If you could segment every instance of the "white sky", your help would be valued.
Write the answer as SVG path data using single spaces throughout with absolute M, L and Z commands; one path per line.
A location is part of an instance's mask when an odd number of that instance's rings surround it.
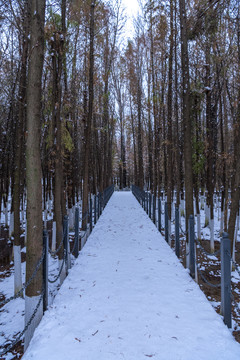
M 138 0 L 122 0 L 122 3 L 126 10 L 127 15 L 128 17 L 126 25 L 126 33 L 128 37 L 132 37 L 134 29 L 133 24 L 133 16 L 137 17 L 136 16 L 138 12 L 139 7 L 138 2 Z
M 138 4 L 138 0 L 122 0 L 123 5 L 125 6 L 127 11 L 129 15 L 129 16 L 134 15 L 136 15 L 139 7 Z

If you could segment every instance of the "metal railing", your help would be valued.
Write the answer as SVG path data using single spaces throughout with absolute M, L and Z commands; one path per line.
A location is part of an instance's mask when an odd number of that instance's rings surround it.
M 48 230 L 43 230 L 43 248 L 41 256 L 35 267 L 32 275 L 19 291 L 13 296 L 0 302 L 0 306 L 4 306 L 9 302 L 23 295 L 24 292 L 36 276 L 42 264 L 42 274 L 43 284 L 41 294 L 35 309 L 21 333 L 7 345 L 3 345 L 3 349 L 0 352 L 0 356 L 2 356 L 11 350 L 19 342 L 30 326 L 42 302 L 43 302 L 43 312 L 48 308 L 48 283 L 56 283 L 59 279 L 63 271 L 65 271 L 64 277 L 67 276 L 70 262 L 69 259 L 72 253 L 76 259 L 83 246 L 81 242 L 82 238 L 85 237 L 92 232 L 94 226 L 97 222 L 114 191 L 114 185 L 107 187 L 102 193 L 99 193 L 90 198 L 87 212 L 81 220 L 79 208 L 75 208 L 75 222 L 74 227 L 75 231 L 74 242 L 72 250 L 70 252 L 68 216 L 65 216 L 63 222 L 63 235 L 57 249 L 53 251 L 49 248 L 48 234 Z M 53 278 L 49 278 L 48 255 L 55 257 L 59 254 L 62 249 L 63 252 L 62 263 L 57 275 Z M 80 222 L 85 218 L 89 219 L 87 229 L 82 232 L 80 237 Z
M 221 240 L 221 249 L 213 253 L 207 251 L 196 237 L 194 227 L 194 216 L 190 215 L 188 222 L 188 241 L 186 254 L 187 264 L 191 277 L 197 279 L 197 271 L 205 284 L 214 288 L 221 288 L 221 312 L 223 316 L 223 321 L 230 329 L 232 325 L 231 312 L 232 301 L 236 303 L 231 292 L 231 273 L 230 268 L 231 260 L 230 241 L 227 233 L 224 233 Z M 164 213 L 162 213 L 162 206 L 160 196 L 156 202 L 154 195 L 141 189 L 135 185 L 132 185 L 132 192 L 156 226 L 158 223 L 158 230 L 164 234 L 166 242 L 167 242 L 171 245 L 171 235 L 169 232 L 168 204 L 165 202 L 164 208 Z M 221 264 L 221 282 L 218 284 L 213 284 L 209 281 L 206 278 L 201 270 L 196 258 L 196 246 L 206 255 L 211 256 L 220 254 Z M 175 208 L 175 253 L 179 259 L 181 251 L 180 236 L 180 229 L 182 236 L 186 237 L 186 232 L 181 227 L 179 217 L 179 209 L 177 205 Z M 235 262 L 234 265 L 240 276 L 240 270 L 237 264 Z M 162 215 L 164 215 L 164 223 L 165 225 L 163 230 L 162 226 Z M 157 212 L 154 204 L 158 204 Z M 240 315 L 240 309 L 237 305 L 237 309 Z M 154 216 L 158 213 L 158 219 Z

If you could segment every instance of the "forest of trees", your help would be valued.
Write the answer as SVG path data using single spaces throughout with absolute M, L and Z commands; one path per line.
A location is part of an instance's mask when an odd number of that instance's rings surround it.
M 124 32 L 126 17 L 121 1 L 85 0 L 0 0 L 0 190 L 1 212 L 5 211 L 8 200 L 11 196 L 11 211 L 14 215 L 14 227 L 13 238 L 16 258 L 20 256 L 21 214 L 27 200 L 27 279 L 29 278 L 42 250 L 42 213 L 50 198 L 54 203 L 54 219 L 56 223 L 57 244 L 61 243 L 63 217 L 81 198 L 83 219 L 87 211 L 89 194 L 96 194 L 114 182 L 121 190 L 133 184 L 152 191 L 155 195 L 166 194 L 171 217 L 171 203 L 175 192 L 177 204 L 185 197 L 186 219 L 191 213 L 200 214 L 199 201 L 201 194 L 206 193 L 209 210 L 209 220 L 213 230 L 213 197 L 216 190 L 221 196 L 222 230 L 228 231 L 231 241 L 233 240 L 237 212 L 239 211 L 240 177 L 240 5 L 238 0 L 147 0 L 140 2 L 140 8 L 134 23 L 135 31 L 131 34 Z M 28 297 L 38 295 L 42 280 L 36 278 L 27 290 Z M 230 218 L 227 211 L 230 206 Z

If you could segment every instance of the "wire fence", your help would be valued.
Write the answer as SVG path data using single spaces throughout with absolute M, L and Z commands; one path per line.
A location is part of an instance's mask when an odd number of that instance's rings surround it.
M 206 256 L 216 256 L 220 254 L 220 250 L 218 250 L 214 252 L 210 252 L 205 249 L 197 238 L 196 236 L 195 239 L 196 243 Z
M 207 280 L 202 271 L 201 270 L 201 269 L 198 263 L 195 265 L 197 266 L 198 272 L 202 279 L 205 285 L 209 286 L 213 288 L 221 288 L 221 283 L 217 284 L 214 284 Z
M 4 349 L 0 351 L 0 356 L 2 356 L 11 350 L 21 339 L 28 329 L 36 315 L 39 308 L 43 300 L 43 298 L 45 291 L 43 286 L 42 291 L 40 297 L 34 311 L 33 312 L 27 323 L 24 328 L 17 337 L 13 340 L 11 340 L 9 345 L 6 346 L 8 347 L 2 348 Z
M 56 282 L 57 282 L 57 281 L 60 277 L 63 270 L 64 264 L 67 258 L 66 256 L 67 256 L 66 250 L 64 248 L 64 256 L 62 260 L 62 263 L 57 276 L 53 279 L 49 279 L 48 277 L 48 282 L 52 284 Z
M 231 280 L 230 265 L 232 259 L 232 264 L 239 275 L 240 277 L 240 267 L 231 257 L 230 241 L 227 234 L 224 232 L 221 242 L 221 246 L 219 250 L 212 252 L 207 250 L 195 235 L 194 226 L 194 219 L 192 215 L 192 231 L 190 228 L 190 222 L 188 224 L 188 233 L 183 229 L 179 220 L 179 210 L 177 206 L 175 209 L 175 251 L 177 256 L 180 257 L 180 233 L 182 236 L 182 241 L 188 240 L 185 245 L 186 250 L 181 256 L 185 257 L 186 262 L 188 265 L 191 276 L 197 280 L 199 275 L 204 285 L 212 288 L 219 289 L 221 288 L 221 294 L 223 305 L 223 311 L 224 321 L 227 326 L 231 328 L 231 309 L 230 312 L 230 318 L 228 314 L 232 298 L 236 311 L 240 315 L 240 308 L 233 295 L 232 294 L 230 299 Z M 156 198 L 149 191 L 147 192 L 138 188 L 137 186 L 133 185 L 132 188 L 132 192 L 147 213 L 151 215 L 152 211 L 152 203 L 157 202 L 160 211 L 156 211 L 158 218 L 155 223 L 157 222 L 159 231 L 163 228 L 165 239 L 171 247 L 171 241 L 173 236 L 171 233 L 171 226 L 169 226 L 168 211 L 168 206 L 165 201 L 164 212 L 162 212 L 162 205 L 160 196 L 156 202 Z M 206 275 L 204 274 L 198 261 L 196 249 L 198 249 L 207 257 L 220 256 L 221 266 L 221 282 L 216 284 L 209 281 Z M 162 214 L 165 218 L 165 226 L 162 227 Z
M 21 289 L 13 296 L 0 302 L 0 306 L 4 306 L 11 301 L 23 295 L 24 292 L 32 282 L 36 276 L 39 270 L 41 265 L 43 265 L 43 274 L 47 274 L 46 279 L 43 277 L 43 284 L 41 294 L 37 303 L 36 307 L 24 328 L 15 339 L 10 341 L 10 345 L 8 339 L 0 352 L 0 356 L 2 356 L 10 351 L 21 339 L 28 329 L 36 315 L 43 301 L 43 310 L 44 308 L 44 303 L 48 303 L 48 288 L 47 284 L 48 282 L 52 284 L 56 283 L 59 279 L 63 271 L 64 267 L 68 270 L 68 257 L 73 253 L 77 246 L 80 239 L 87 236 L 92 231 L 93 223 L 95 224 L 113 193 L 114 191 L 114 187 L 113 185 L 104 190 L 102 194 L 95 195 L 98 200 L 94 199 L 94 209 L 92 209 L 91 202 L 85 215 L 81 218 L 77 218 L 78 224 L 75 223 L 75 235 L 73 248 L 71 252 L 70 249 L 68 231 L 68 219 L 66 219 L 66 223 L 64 224 L 63 235 L 60 243 L 55 251 L 52 251 L 49 247 L 44 235 L 43 236 L 43 248 L 41 257 L 37 263 L 31 276 Z M 63 247 L 63 256 L 61 265 L 57 275 L 52 279 L 48 277 L 48 262 L 45 257 L 49 254 L 54 257 L 59 254 Z M 91 225 L 81 232 L 80 237 L 79 236 L 79 223 L 85 220 L 87 220 Z M 94 222 L 93 219 L 93 214 L 94 216 Z
M 45 249 L 44 247 L 42 253 L 41 257 L 38 262 L 33 273 L 29 279 L 17 293 L 13 296 L 7 299 L 3 300 L 0 304 L 0 306 L 4 306 L 5 305 L 11 301 L 18 298 L 18 297 L 22 296 L 23 293 L 28 287 L 32 282 L 36 276 L 39 269 L 44 259 L 45 255 Z
M 240 277 L 240 268 L 236 262 L 232 259 L 232 263 L 234 266 L 234 267 Z

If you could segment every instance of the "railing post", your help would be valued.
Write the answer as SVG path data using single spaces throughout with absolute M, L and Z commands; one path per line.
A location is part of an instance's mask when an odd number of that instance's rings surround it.
M 153 195 L 153 222 L 155 225 L 156 221 L 156 199 L 154 193 Z
M 104 190 L 101 195 L 101 202 L 102 204 L 101 209 L 101 213 L 102 215 L 102 210 L 103 212 L 105 206 L 104 203 L 104 194 L 105 196 Z
M 43 230 L 43 247 L 44 251 L 43 268 L 43 285 L 44 289 L 43 302 L 43 311 L 44 313 L 47 309 L 48 305 L 48 234 L 47 230 Z
M 103 193 L 100 193 L 100 216 L 102 214 L 103 206 Z
M 227 233 L 223 233 L 223 236 L 221 240 L 221 311 L 224 319 L 224 323 L 230 328 L 232 327 L 231 312 L 231 257 L 231 244 Z
M 190 275 L 193 277 L 191 278 L 195 278 L 195 243 L 194 224 L 194 216 L 192 215 L 189 216 L 188 230 L 189 246 L 189 265 Z
M 165 241 L 168 242 L 169 235 L 168 228 L 169 230 L 168 225 L 168 205 L 166 201 L 165 203 L 165 208 L 164 206 L 165 212 Z
M 148 201 L 149 195 L 147 191 L 146 193 L 146 210 L 147 214 L 149 214 L 148 207 Z
M 97 212 L 97 208 L 96 204 L 97 206 L 96 195 L 94 195 L 94 226 L 96 224 L 97 220 L 97 215 L 96 210 Z
M 160 233 L 161 231 L 161 199 L 159 196 L 158 203 L 158 229 Z
M 79 249 L 79 209 L 77 206 L 75 209 L 75 235 L 74 248 L 73 253 L 76 259 L 78 257 Z
M 179 208 L 177 205 L 175 208 L 175 253 L 178 258 L 180 257 L 180 248 L 179 231 Z
M 67 274 L 68 276 L 68 268 L 69 260 L 68 243 L 68 219 L 67 215 L 64 216 L 63 225 L 64 242 L 65 257 L 66 258 L 62 260 L 65 261 L 66 276 Z
M 92 197 L 90 197 L 90 233 L 91 233 L 93 228 L 92 219 Z
M 149 217 L 151 220 L 151 214 L 152 216 L 151 212 L 152 202 L 152 195 L 153 194 L 149 193 Z
M 97 199 L 98 207 L 97 205 L 98 211 L 98 215 L 97 219 L 99 219 L 100 215 L 100 193 L 97 194 Z

